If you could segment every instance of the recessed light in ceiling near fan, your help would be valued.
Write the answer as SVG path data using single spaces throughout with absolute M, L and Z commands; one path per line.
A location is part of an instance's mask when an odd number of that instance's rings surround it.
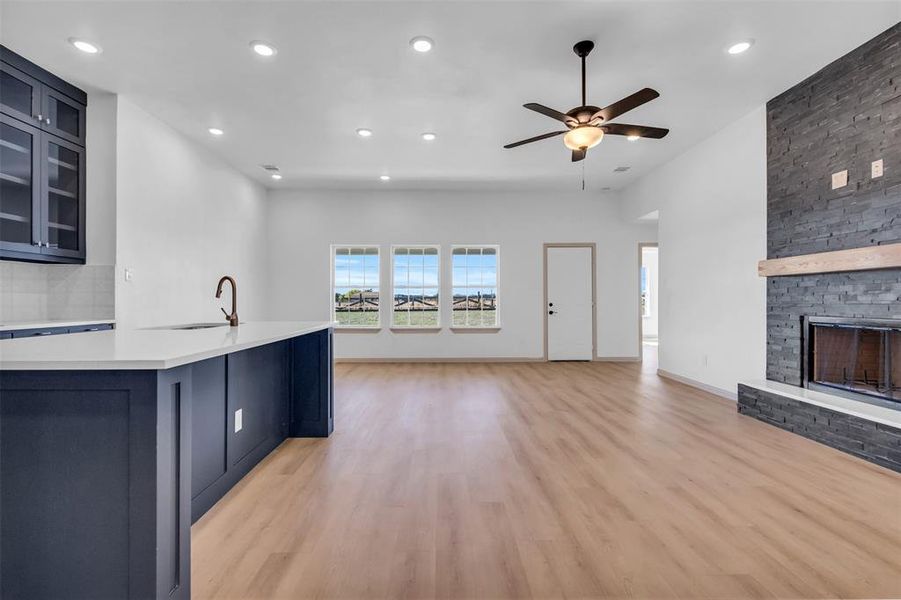
M 652 89 L 645 88 L 627 97 L 604 108 L 588 105 L 586 97 L 586 58 L 594 48 L 594 42 L 586 40 L 576 43 L 572 50 L 581 58 L 582 87 L 581 105 L 563 113 L 536 103 L 524 104 L 525 108 L 535 111 L 562 122 L 567 129 L 544 134 L 505 145 L 508 149 L 541 140 L 562 135 L 565 146 L 572 151 L 572 162 L 584 160 L 587 150 L 600 143 L 605 135 L 616 135 L 625 136 L 630 140 L 641 138 L 661 139 L 669 133 L 668 129 L 647 126 L 610 123 L 613 119 L 658 97 L 659 93 Z

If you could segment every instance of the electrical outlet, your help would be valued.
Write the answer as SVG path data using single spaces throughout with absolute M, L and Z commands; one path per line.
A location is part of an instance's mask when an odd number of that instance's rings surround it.
M 134 277 L 133 272 L 130 268 L 125 268 L 124 271 L 124 280 L 127 282 L 132 282 Z
M 840 172 L 834 173 L 832 175 L 832 190 L 838 189 L 844 187 L 848 184 L 848 172 L 849 171 L 845 170 Z
M 239 409 L 235 411 L 234 429 L 235 433 L 240 432 L 243 427 L 243 409 Z
M 871 178 L 875 179 L 883 176 L 883 159 L 879 159 L 871 163 Z

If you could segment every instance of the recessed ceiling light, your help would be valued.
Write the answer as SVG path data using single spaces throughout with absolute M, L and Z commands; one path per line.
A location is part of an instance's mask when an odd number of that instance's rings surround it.
M 753 46 L 754 40 L 751 39 L 738 42 L 730 46 L 727 50 L 728 54 L 735 55 L 740 54 L 745 52 Z
M 252 41 L 250 45 L 254 52 L 259 55 L 265 57 L 271 57 L 277 54 L 277 49 L 271 45 L 265 42 L 259 41 Z
M 422 139 L 426 141 L 432 141 L 436 139 L 436 133 L 427 132 L 421 134 Z
M 356 133 L 361 137 L 369 137 L 373 135 L 373 134 L 372 130 L 364 128 L 357 128 Z
M 433 48 L 434 43 L 432 39 L 428 37 L 424 36 L 417 36 L 410 40 L 410 45 L 415 51 L 423 53 L 428 52 Z
M 636 141 L 641 138 L 640 137 L 639 135 L 633 135 L 628 135 L 627 138 L 628 141 Z
M 87 41 L 79 39 L 73 37 L 68 40 L 75 48 L 85 53 L 91 54 L 95 54 L 99 53 L 103 50 L 97 45 Z
M 390 180 L 392 178 L 388 175 L 380 175 L 379 179 L 384 182 L 386 182 Z
M 280 180 L 282 179 L 282 175 L 278 173 L 273 173 L 270 177 L 274 180 Z
M 209 133 L 215 136 L 222 136 L 225 132 L 221 129 L 213 127 L 212 127 L 208 129 Z

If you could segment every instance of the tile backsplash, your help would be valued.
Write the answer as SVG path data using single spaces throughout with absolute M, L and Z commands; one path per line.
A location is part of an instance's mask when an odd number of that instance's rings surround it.
M 52 265 L 7 261 L 0 261 L 0 324 L 28 321 L 111 319 L 115 316 L 114 306 L 115 292 L 114 285 L 115 269 L 113 265 Z

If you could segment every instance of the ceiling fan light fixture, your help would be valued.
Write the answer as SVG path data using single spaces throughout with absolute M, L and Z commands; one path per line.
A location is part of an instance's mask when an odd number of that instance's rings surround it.
M 604 131 L 598 127 L 586 126 L 581 126 L 568 131 L 564 136 L 563 140 L 566 147 L 572 150 L 578 150 L 592 148 L 599 144 L 604 136 Z
M 631 134 L 633 135 L 628 135 L 627 138 L 628 141 L 635 141 L 639 140 L 641 136 L 636 134 Z

